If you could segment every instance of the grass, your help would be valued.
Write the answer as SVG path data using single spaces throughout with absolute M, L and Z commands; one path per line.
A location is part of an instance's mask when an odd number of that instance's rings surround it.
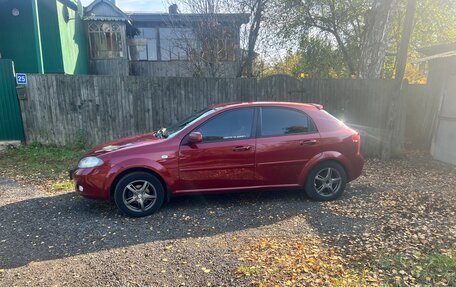
M 452 253 L 445 254 L 439 251 L 430 251 L 430 252 L 416 256 L 410 256 L 403 254 L 399 254 L 392 256 L 386 257 L 378 261 L 378 267 L 385 272 L 386 281 L 389 283 L 389 286 L 408 286 L 418 284 L 428 286 L 456 286 L 456 257 Z
M 85 149 L 79 146 L 65 146 L 61 147 L 55 146 L 50 146 L 39 144 L 20 145 L 18 148 L 11 148 L 4 152 L 0 153 L 0 175 L 10 177 L 19 180 L 39 185 L 46 185 L 53 191 L 58 191 L 71 189 L 72 185 L 68 178 L 68 170 L 76 165 L 79 158 L 84 153 Z

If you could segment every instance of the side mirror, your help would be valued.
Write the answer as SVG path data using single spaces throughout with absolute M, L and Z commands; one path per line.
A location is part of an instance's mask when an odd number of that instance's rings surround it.
M 198 143 L 202 142 L 203 138 L 203 134 L 202 136 L 201 132 L 191 132 L 189 135 L 188 139 L 190 143 Z

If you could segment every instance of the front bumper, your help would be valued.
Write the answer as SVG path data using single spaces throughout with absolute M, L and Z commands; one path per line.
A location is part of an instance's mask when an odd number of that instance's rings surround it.
M 75 191 L 79 194 L 86 197 L 97 199 L 101 199 L 105 200 L 109 199 L 109 192 L 106 187 L 107 174 L 102 167 L 97 167 L 95 168 L 75 169 L 69 170 L 70 179 L 74 180 L 75 186 Z

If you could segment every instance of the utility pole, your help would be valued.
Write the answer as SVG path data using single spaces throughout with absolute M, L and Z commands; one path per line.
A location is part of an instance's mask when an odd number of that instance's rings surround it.
M 414 20 L 414 16 L 416 8 L 416 0 L 408 0 L 403 30 L 402 31 L 401 39 L 398 53 L 397 58 L 397 62 L 395 74 L 395 79 L 402 81 L 404 76 L 406 67 L 408 51 L 409 44 L 411 36 L 413 29 Z

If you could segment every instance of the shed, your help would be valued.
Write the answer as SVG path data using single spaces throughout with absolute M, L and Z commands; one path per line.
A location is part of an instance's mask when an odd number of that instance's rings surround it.
M 438 100 L 439 106 L 435 119 L 431 148 L 431 154 L 435 159 L 452 164 L 456 165 L 456 43 L 449 43 L 423 48 L 418 51 L 426 56 L 418 62 L 428 61 L 429 65 L 428 84 L 432 92 Z

